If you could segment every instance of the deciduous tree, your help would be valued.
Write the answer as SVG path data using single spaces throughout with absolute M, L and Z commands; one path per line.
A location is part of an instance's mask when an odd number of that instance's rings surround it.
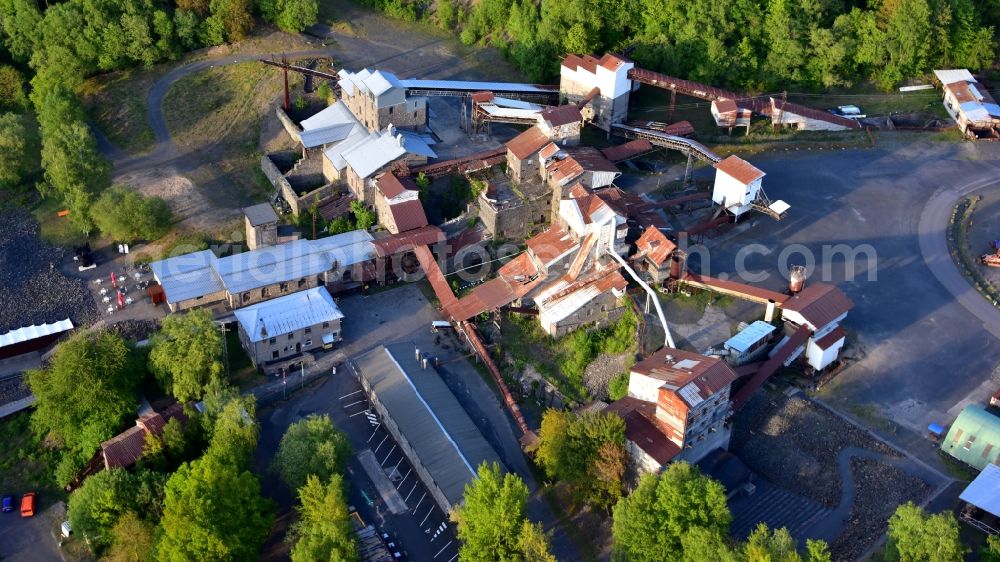
M 552 559 L 547 553 L 544 534 L 527 519 L 525 510 L 528 493 L 527 487 L 516 475 L 502 473 L 498 465 L 485 463 L 478 468 L 478 478 L 466 486 L 463 506 L 454 510 L 453 517 L 458 527 L 458 538 L 463 542 L 458 554 L 462 560 L 474 562 L 519 562 L 523 560 L 546 562 Z
M 328 481 L 330 477 L 343 471 L 351 451 L 351 447 L 346 435 L 335 427 L 327 415 L 311 415 L 290 425 L 283 436 L 274 460 L 274 467 L 290 489 L 298 489 L 305 485 L 308 476 L 315 475 L 323 482 Z
M 267 537 L 273 517 L 271 502 L 261 497 L 259 481 L 251 472 L 207 454 L 203 459 L 181 465 L 168 481 L 165 490 L 164 512 L 161 521 L 163 532 L 157 546 L 157 559 L 164 562 L 211 561 L 251 561 L 257 559 L 260 548 Z
M 661 475 L 644 475 L 635 491 L 618 502 L 614 509 L 612 530 L 615 551 L 628 560 L 671 561 L 682 560 L 682 537 L 692 529 L 699 528 L 719 536 L 726 536 L 731 519 L 722 485 L 699 472 L 697 468 L 685 462 L 672 463 Z
M 112 543 L 106 555 L 102 558 L 102 562 L 146 562 L 152 559 L 152 553 L 154 542 L 153 530 L 155 525 L 144 520 L 133 511 L 128 511 L 120 517 L 112 529 L 111 534 Z
M 540 442 L 536 457 L 549 477 L 569 482 L 583 499 L 603 509 L 610 509 L 621 495 L 622 483 L 626 463 L 624 425 L 620 417 L 604 414 L 579 415 L 549 409 L 544 415 L 539 435 Z
M 32 421 L 36 426 L 49 431 L 64 442 L 67 449 L 81 451 L 82 455 L 89 458 L 102 441 L 116 434 L 125 419 L 133 417 L 137 401 L 135 392 L 141 377 L 126 343 L 118 336 L 106 331 L 91 331 L 76 333 L 58 347 L 48 368 L 28 372 L 27 381 L 36 399 Z
M 324 560 L 350 562 L 358 559 L 356 542 L 353 536 L 351 523 L 344 491 L 344 483 L 340 474 L 332 474 L 325 485 L 317 475 L 310 474 L 303 486 L 298 489 L 299 505 L 295 507 L 300 517 L 291 527 L 289 537 L 293 544 L 291 551 L 292 562 L 310 562 Z
M 200 399 L 210 381 L 221 380 L 223 373 L 222 352 L 222 337 L 208 310 L 198 309 L 182 314 L 170 315 L 163 320 L 161 330 L 151 337 L 151 350 L 149 356 L 149 366 L 163 388 L 181 402 Z
M 168 204 L 160 197 L 145 197 L 134 190 L 122 185 L 118 185 L 104 191 L 94 204 L 91 211 L 97 226 L 101 231 L 117 240 L 132 242 L 136 240 L 154 241 L 166 234 L 172 219 L 172 212 Z
M 0 189 L 18 189 L 24 187 L 38 173 L 40 165 L 38 154 L 39 148 L 37 134 L 28 116 L 11 113 L 0 114 Z
M 898 507 L 889 521 L 887 551 L 901 562 L 941 562 L 962 560 L 967 550 L 960 540 L 958 522 L 950 512 L 927 515 L 921 507 L 909 502 Z

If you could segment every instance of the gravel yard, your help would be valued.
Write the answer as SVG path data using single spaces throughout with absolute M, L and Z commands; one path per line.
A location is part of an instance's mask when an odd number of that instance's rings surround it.
M 34 324 L 50 323 L 69 317 L 75 325 L 89 324 L 97 318 L 97 311 L 83 281 L 68 277 L 59 271 L 60 264 L 67 258 L 65 250 L 48 245 L 39 238 L 39 226 L 26 210 L 15 208 L 0 211 L 0 333 Z
M 850 463 L 856 491 L 856 496 L 844 530 L 830 546 L 835 560 L 854 560 L 867 550 L 879 537 L 887 531 L 887 522 L 895 510 L 896 506 L 911 500 L 918 504 L 931 490 L 931 486 L 919 478 L 884 463 L 869 459 L 853 458 Z
M 614 355 L 603 353 L 595 358 L 586 368 L 583 377 L 584 385 L 594 398 L 600 400 L 609 400 L 608 389 L 610 381 L 614 378 L 627 372 L 628 366 L 629 354 Z
M 735 419 L 731 448 L 754 471 L 761 474 L 779 486 L 831 507 L 837 506 L 841 497 L 842 487 L 836 464 L 836 457 L 841 450 L 852 446 L 891 456 L 899 456 L 895 451 L 855 427 L 844 422 L 820 407 L 802 398 L 781 396 L 777 398 L 766 392 L 758 392 Z

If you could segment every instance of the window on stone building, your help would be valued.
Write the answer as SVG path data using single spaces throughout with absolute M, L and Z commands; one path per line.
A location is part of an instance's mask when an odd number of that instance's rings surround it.
M 307 327 L 304 329 L 304 333 L 306 334 L 310 334 L 311 332 L 311 327 Z
M 272 353 L 272 359 L 277 359 L 279 356 L 279 352 L 278 350 L 274 350 Z
M 305 278 L 301 278 L 298 282 L 298 288 L 300 289 L 304 287 L 306 282 L 306 280 Z
M 284 293 L 288 291 L 288 283 L 286 282 L 282 282 L 279 286 L 280 292 Z
M 294 333 L 289 333 L 287 337 L 288 340 L 292 340 L 294 337 Z
M 272 337 L 269 340 L 269 344 L 273 344 L 276 343 L 276 338 Z
M 268 297 L 270 295 L 269 290 L 267 287 L 265 287 L 261 289 L 261 297 L 264 298 Z

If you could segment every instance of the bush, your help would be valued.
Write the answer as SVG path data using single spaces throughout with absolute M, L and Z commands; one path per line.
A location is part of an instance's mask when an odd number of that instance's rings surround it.
M 610 381 L 608 386 L 609 398 L 612 401 L 617 401 L 627 396 L 628 391 L 629 377 L 628 372 L 615 377 Z
M 118 240 L 129 242 L 137 240 L 154 240 L 160 238 L 169 230 L 173 217 L 170 207 L 163 199 L 156 197 L 146 197 L 127 187 L 119 185 L 112 187 L 103 193 L 93 206 L 91 213 L 98 228 L 106 234 Z

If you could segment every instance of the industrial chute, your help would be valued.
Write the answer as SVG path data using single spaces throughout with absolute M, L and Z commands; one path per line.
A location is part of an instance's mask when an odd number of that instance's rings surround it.
M 665 333 L 665 346 L 672 348 L 676 348 L 675 344 L 668 326 L 658 297 L 651 287 L 637 275 L 637 274 L 619 254 L 614 249 L 610 244 L 607 251 L 629 274 L 648 294 L 653 302 L 658 316 Z

